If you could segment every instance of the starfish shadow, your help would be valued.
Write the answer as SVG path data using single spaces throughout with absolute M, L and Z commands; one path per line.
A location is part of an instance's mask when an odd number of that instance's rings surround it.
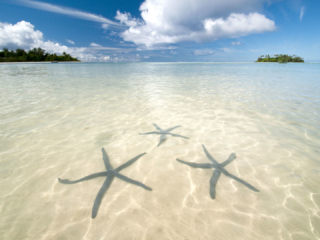
M 179 137 L 187 139 L 189 139 L 190 138 L 177 134 L 169 133 L 173 130 L 179 127 L 180 127 L 180 125 L 164 130 L 159 127 L 159 126 L 154 123 L 153 125 L 155 126 L 158 131 L 144 133 L 140 133 L 140 135 L 155 134 L 159 134 L 160 136 L 160 140 L 158 145 L 156 146 L 160 146 L 167 138 L 166 139 L 166 135 L 170 135 L 175 137 Z
M 111 166 L 108 155 L 107 154 L 104 148 L 102 148 L 103 159 L 105 167 L 106 167 L 107 171 L 103 172 L 99 172 L 79 179 L 77 180 L 71 181 L 67 179 L 62 179 L 58 178 L 59 182 L 65 184 L 74 184 L 80 182 L 85 181 L 99 177 L 106 177 L 106 179 L 98 193 L 94 202 L 93 208 L 92 211 L 92 218 L 96 218 L 101 202 L 102 198 L 110 186 L 114 178 L 116 177 L 124 181 L 138 186 L 150 191 L 152 191 L 153 190 L 149 187 L 140 182 L 131 179 L 119 173 L 120 171 L 129 166 L 139 159 L 141 157 L 147 153 L 143 153 L 137 156 L 123 164 L 117 168 L 115 169 Z
M 250 189 L 256 192 L 259 192 L 259 190 L 243 180 L 231 174 L 226 170 L 223 168 L 230 163 L 236 158 L 236 154 L 232 153 L 227 160 L 222 163 L 219 163 L 209 154 L 204 145 L 202 145 L 204 151 L 209 160 L 213 163 L 212 164 L 206 163 L 198 163 L 186 162 L 182 160 L 178 159 L 175 159 L 178 161 L 194 168 L 199 168 L 208 169 L 215 168 L 215 169 L 212 176 L 210 180 L 210 195 L 212 199 L 215 199 L 216 191 L 215 187 L 216 187 L 217 182 L 221 174 L 222 173 L 227 176 L 235 180 L 244 185 Z

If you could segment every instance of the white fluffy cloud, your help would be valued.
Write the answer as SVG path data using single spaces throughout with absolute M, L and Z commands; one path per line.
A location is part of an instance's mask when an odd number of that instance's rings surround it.
M 118 11 L 115 18 L 130 27 L 119 35 L 126 41 L 131 41 L 139 45 L 144 45 L 148 48 L 158 44 L 170 44 L 185 41 L 193 41 L 197 42 L 212 41 L 222 38 L 230 38 L 269 31 L 275 30 L 275 23 L 258 12 L 267 0 L 223 0 L 225 1 L 211 0 L 145 0 L 140 7 L 141 15 L 141 19 L 132 18 L 130 13 L 122 13 Z
M 3 23 L 0 22 L 0 48 L 6 47 L 12 49 L 20 48 L 27 49 L 35 48 L 40 47 L 51 53 L 61 53 L 65 52 L 70 53 L 77 53 L 84 52 L 86 48 L 70 48 L 51 41 L 43 41 L 43 33 L 38 30 L 34 30 L 34 26 L 30 23 L 25 21 L 22 21 L 15 24 Z
M 27 22 L 23 21 L 21 21 L 14 25 L 6 23 L 1 23 L 0 21 L 0 46 L 3 47 L 15 48 L 19 47 L 22 48 L 26 48 L 37 45 L 37 44 L 42 43 L 43 35 L 41 31 L 35 30 L 33 25 Z

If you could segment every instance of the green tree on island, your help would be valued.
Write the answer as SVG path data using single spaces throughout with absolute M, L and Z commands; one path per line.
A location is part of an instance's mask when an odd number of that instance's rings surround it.
M 35 48 L 28 51 L 28 52 L 23 49 L 18 49 L 9 51 L 9 49 L 7 48 L 3 48 L 3 51 L 0 51 L 0 62 L 28 62 L 49 61 L 80 61 L 76 58 L 73 58 L 71 55 L 64 52 L 63 53 L 62 55 L 57 55 L 56 53 L 52 54 L 46 52 L 44 49 L 40 48 Z
M 295 55 L 280 54 L 274 54 L 273 58 L 272 56 L 271 58 L 269 54 L 267 55 L 262 55 L 258 58 L 256 62 L 304 62 L 303 58 L 300 57 Z

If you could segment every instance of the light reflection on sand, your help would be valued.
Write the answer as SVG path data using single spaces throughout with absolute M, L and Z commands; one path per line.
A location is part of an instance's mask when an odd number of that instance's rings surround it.
M 320 70 L 312 65 L 299 65 L 299 72 L 292 63 L 286 66 L 243 64 L 136 64 L 18 65 L 0 65 L 0 74 L 5 78 L 0 80 L 0 235 L 4 239 L 272 239 L 320 239 L 320 215 L 319 114 L 320 87 L 311 76 L 320 75 Z M 132 179 L 137 179 L 154 190 L 150 192 L 116 179 L 104 196 L 96 219 L 91 219 L 92 204 L 105 178 L 98 178 L 73 185 L 64 185 L 58 182 L 57 178 L 77 179 L 104 169 L 101 153 L 102 146 L 106 149 L 114 166 L 119 166 L 134 156 L 147 152 L 143 158 L 121 172 Z M 192 162 L 210 163 L 203 153 L 201 144 L 205 144 L 208 150 L 218 162 L 222 162 L 234 151 L 238 156 L 230 165 L 226 166 L 226 170 L 258 188 L 260 192 L 256 193 L 222 174 L 216 188 L 216 200 L 211 200 L 209 192 L 209 181 L 212 175 L 212 169 L 193 169 L 176 161 L 177 158 Z M 181 124 L 178 133 L 191 139 L 171 137 L 158 148 L 159 135 L 138 135 L 153 130 L 152 123 L 156 123 L 164 129 Z

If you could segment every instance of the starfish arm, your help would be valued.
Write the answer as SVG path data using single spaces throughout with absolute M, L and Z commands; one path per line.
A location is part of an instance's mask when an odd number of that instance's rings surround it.
M 94 202 L 93 208 L 92 211 L 92 218 L 95 218 L 97 215 L 101 202 L 103 196 L 110 186 L 114 178 L 114 176 L 113 174 L 109 174 L 106 179 L 98 193 Z
M 222 172 L 227 176 L 239 182 L 240 183 L 241 183 L 250 189 L 256 192 L 258 192 L 260 191 L 248 183 L 241 179 L 231 174 L 225 170 Z
M 107 172 L 101 172 L 93 174 L 92 174 L 85 177 L 81 178 L 77 180 L 71 181 L 67 179 L 62 179 L 58 178 L 58 180 L 60 183 L 67 184 L 73 184 L 84 181 L 92 179 L 99 177 L 107 176 Z
M 227 160 L 220 164 L 223 168 L 224 167 L 230 163 L 236 158 L 236 154 L 234 153 L 232 153 Z
M 138 133 L 141 135 L 154 134 L 162 134 L 159 132 L 154 131 L 154 132 Z
M 219 165 L 219 163 L 211 156 L 203 144 L 202 146 L 204 151 L 208 159 L 215 164 Z
M 166 138 L 165 134 L 161 134 L 159 144 L 156 146 L 160 146 L 166 139 Z
M 153 123 L 153 124 L 156 128 L 158 130 L 162 132 L 163 131 L 157 124 Z
M 175 137 L 179 137 L 187 139 L 189 139 L 189 138 L 178 134 L 166 133 L 168 134 Z
M 216 193 L 216 188 L 215 190 L 217 182 L 221 174 L 221 171 L 219 169 L 215 169 L 212 176 L 210 180 L 210 195 L 212 199 L 215 199 Z
M 166 130 L 165 131 L 165 132 L 169 132 L 179 127 L 181 127 L 181 125 L 179 125 L 174 127 L 173 127 Z
M 128 161 L 117 168 L 116 167 L 115 171 L 118 172 L 134 163 L 136 161 L 141 157 L 147 153 L 143 153 L 139 155 Z
M 113 170 L 113 167 L 111 166 L 109 158 L 104 148 L 100 149 L 102 150 L 103 158 L 104 163 L 107 170 L 107 171 L 112 170 Z
M 177 161 L 192 167 L 195 168 L 200 168 L 209 169 L 213 168 L 213 165 L 212 164 L 204 163 L 198 163 L 188 162 L 178 159 L 176 159 Z
M 149 187 L 140 182 L 133 180 L 117 172 L 116 173 L 115 171 L 114 176 L 117 177 L 122 180 L 129 183 L 139 186 L 147 190 L 151 191 L 153 190 Z

